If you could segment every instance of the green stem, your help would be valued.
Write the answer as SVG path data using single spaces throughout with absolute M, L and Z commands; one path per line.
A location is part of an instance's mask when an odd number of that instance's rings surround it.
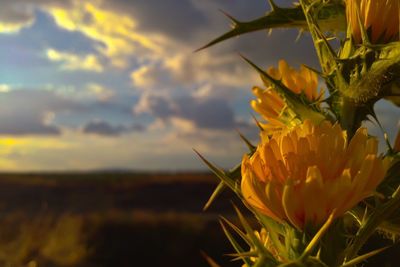
M 348 139 L 350 140 L 361 125 L 363 121 L 367 119 L 368 114 L 371 114 L 368 108 L 369 105 L 356 103 L 349 98 L 343 97 L 340 102 L 339 106 L 340 110 L 339 112 L 340 122 L 342 128 L 347 131 Z

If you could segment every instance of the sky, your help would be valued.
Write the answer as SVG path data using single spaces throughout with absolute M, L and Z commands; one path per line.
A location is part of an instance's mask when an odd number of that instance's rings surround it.
M 227 168 L 237 165 L 247 148 L 239 136 L 239 132 L 253 140 L 257 139 L 257 131 L 249 104 L 252 86 L 262 84 L 257 75 L 237 54 L 243 54 L 265 69 L 283 58 L 296 67 L 302 63 L 318 68 L 317 62 L 310 38 L 305 34 L 297 41 L 298 32 L 293 30 L 274 30 L 270 35 L 266 32 L 249 34 L 199 52 L 193 51 L 229 29 L 229 21 L 219 10 L 223 10 L 242 20 L 253 19 L 264 14 L 270 8 L 265 0 L 77 0 L 2 0 L 0 12 L 0 171 L 65 171 L 118 169 L 162 171 L 204 170 L 205 166 L 194 153 L 193 148 L 218 165 Z M 400 113 L 386 103 L 378 103 L 377 112 L 392 138 L 396 130 Z M 287 6 L 292 1 L 279 1 Z M 371 133 L 381 134 L 375 127 Z

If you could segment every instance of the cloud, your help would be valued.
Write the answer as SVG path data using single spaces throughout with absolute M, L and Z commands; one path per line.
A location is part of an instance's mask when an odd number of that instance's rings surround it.
M 89 121 L 86 125 L 83 126 L 82 132 L 88 134 L 92 134 L 104 136 L 117 136 L 123 134 L 124 134 L 135 131 L 141 132 L 145 130 L 145 128 L 143 125 L 137 124 L 132 125 L 128 126 L 124 125 L 117 125 L 115 126 L 111 124 L 106 121 L 100 120 Z
M 30 26 L 34 21 L 34 17 L 33 10 L 28 8 L 22 9 L 17 7 L 17 5 L 13 5 L 10 0 L 3 3 L 2 1 L 2 7 L 0 11 L 0 33 L 6 33 L 6 34 L 19 32 L 22 28 Z
M 160 49 L 160 45 L 146 36 L 145 34 L 141 34 L 136 31 L 136 21 L 129 16 L 103 9 L 99 5 L 94 2 L 84 1 L 75 1 L 72 10 L 58 7 L 53 7 L 46 9 L 49 14 L 53 16 L 58 26 L 71 31 L 77 31 L 81 32 L 90 38 L 103 44 L 102 46 L 98 46 L 97 50 L 105 56 L 109 58 L 113 66 L 123 68 L 127 67 L 129 63 L 129 57 L 134 54 L 146 51 L 156 52 Z
M 165 84 L 167 79 L 168 79 L 168 70 L 165 68 L 155 64 L 151 64 L 153 65 L 143 65 L 141 66 L 137 69 L 132 72 L 130 76 L 133 84 L 136 88 L 147 89 L 155 88 L 156 87 L 160 87 L 160 85 Z
M 235 119 L 233 110 L 228 104 L 226 100 L 218 98 L 206 98 L 190 96 L 186 96 L 177 98 L 167 98 L 169 97 L 147 94 L 141 98 L 139 103 L 134 107 L 134 114 L 149 113 L 155 117 L 164 121 L 173 123 L 181 128 L 190 128 L 190 124 L 194 128 L 221 130 L 232 130 L 238 125 Z
M 137 24 L 137 28 L 144 32 L 166 35 L 181 42 L 186 42 L 198 36 L 198 31 L 209 25 L 206 14 L 195 5 L 199 1 L 183 0 L 170 0 L 166 1 L 152 0 L 136 0 L 133 5 L 132 2 L 121 0 L 115 0 L 111 2 L 107 1 L 103 2 L 105 7 L 115 12 L 129 15 L 134 18 Z
M 256 136 L 257 128 L 252 126 L 248 113 L 249 108 L 246 102 L 251 86 L 259 81 L 257 74 L 236 55 L 241 52 L 262 67 L 277 63 L 280 55 L 286 54 L 291 62 L 297 63 L 298 59 L 310 61 L 309 41 L 293 44 L 297 33 L 292 31 L 276 31 L 269 39 L 264 32 L 233 39 L 199 53 L 192 52 L 204 43 L 229 29 L 227 20 L 218 11 L 219 7 L 242 19 L 254 18 L 265 11 L 265 0 L 246 1 L 148 0 L 79 1 L 75 0 L 3 0 L 0 12 L 0 22 L 18 25 L 26 28 L 18 35 L 1 37 L 15 39 L 12 45 L 16 54 L 6 54 L 9 65 L 4 67 L 6 78 L 12 80 L 14 73 L 25 77 L 22 82 L 30 88 L 32 83 L 42 91 L 41 84 L 51 84 L 55 87 L 43 92 L 24 90 L 16 91 L 6 86 L 0 96 L 0 128 L 9 133 L 19 133 L 17 140 L 27 140 L 24 144 L 10 145 L 9 158 L 26 168 L 89 169 L 113 166 L 160 169 L 202 167 L 190 148 L 195 147 L 225 166 L 232 167 L 232 162 L 239 162 L 245 147 L 234 129 L 238 129 L 247 136 Z M 51 55 L 47 59 L 42 57 L 33 63 L 20 55 Z M 57 140 L 58 149 L 45 145 L 52 140 Z M 131 107 L 137 124 L 129 124 L 132 120 Z M 30 144 L 39 144 L 35 148 L 24 150 Z M 31 138 L 30 134 L 45 135 L 40 138 Z M 10 72 L 10 65 L 19 63 Z M 51 56 L 56 64 L 49 62 Z
M 76 104 L 69 101 L 58 96 L 52 92 L 35 90 L 12 90 L 0 93 L 0 134 L 5 135 L 59 135 L 61 132 L 57 126 L 52 124 L 53 122 L 55 112 L 60 112 L 76 108 Z
M 86 88 L 88 93 L 94 95 L 99 101 L 104 102 L 109 101 L 115 94 L 115 93 L 112 89 L 108 88 L 103 85 L 95 83 L 89 83 Z
M 239 87 L 254 83 L 258 76 L 230 49 L 220 50 L 212 49 L 193 54 L 193 50 L 202 44 L 199 40 L 195 42 L 189 40 L 188 35 L 194 34 L 200 29 L 211 29 L 204 18 L 208 18 L 198 6 L 189 1 L 175 1 L 152 5 L 150 1 L 141 1 L 125 3 L 120 1 L 113 1 L 112 4 L 106 1 L 102 3 L 94 2 L 77 1 L 70 9 L 53 7 L 46 10 L 54 19 L 58 26 L 71 31 L 77 31 L 82 33 L 93 40 L 102 44 L 96 46 L 97 52 L 110 60 L 112 66 L 120 68 L 127 68 L 134 62 L 137 68 L 130 73 L 134 86 L 141 88 L 156 88 L 177 87 L 177 84 L 194 87 L 201 85 L 206 82 L 218 85 Z M 246 51 L 236 50 L 243 52 L 255 50 L 246 46 Z M 170 21 L 179 21 L 179 27 Z M 158 25 L 163 29 L 158 29 L 150 25 Z M 160 6 L 168 6 L 167 11 Z M 171 14 L 176 20 L 170 20 Z M 188 27 L 187 32 L 181 27 Z M 149 14 L 140 12 L 148 10 Z M 186 12 L 181 12 L 184 7 Z M 207 39 L 200 41 L 205 43 Z
M 10 23 L 0 22 L 0 33 L 7 34 L 11 34 L 19 32 L 22 28 L 27 27 L 29 27 L 33 22 L 34 21 L 29 21 L 26 23 Z
M 71 1 L 67 0 L 35 0 L 34 2 L 31 0 L 1 0 L 0 19 L 0 33 L 17 33 L 23 28 L 31 26 L 35 20 L 35 8 L 42 6 L 50 7 L 51 6 L 57 6 L 61 7 L 66 8 L 70 5 Z
M 83 56 L 83 57 L 75 54 L 62 52 L 52 49 L 48 49 L 46 52 L 47 58 L 51 61 L 57 62 L 61 62 L 61 69 L 72 71 L 80 70 L 98 72 L 103 72 L 103 67 L 99 60 L 95 55 L 91 54 Z

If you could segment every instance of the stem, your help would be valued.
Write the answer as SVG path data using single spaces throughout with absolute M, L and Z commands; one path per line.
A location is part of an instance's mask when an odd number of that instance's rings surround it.
M 361 125 L 363 121 L 367 119 L 368 114 L 371 114 L 368 104 L 362 104 L 356 103 L 350 99 L 342 96 L 339 106 L 340 110 L 339 112 L 340 122 L 342 129 L 347 130 L 348 140 L 350 140 Z

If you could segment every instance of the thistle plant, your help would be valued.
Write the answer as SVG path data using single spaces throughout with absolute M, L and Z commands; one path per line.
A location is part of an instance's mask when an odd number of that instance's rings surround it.
M 253 87 L 254 100 L 249 104 L 258 115 L 256 122 L 260 130 L 260 142 L 254 145 L 242 136 L 249 148 L 241 163 L 230 171 L 220 169 L 199 155 L 221 181 L 204 208 L 210 206 L 221 191 L 228 188 L 234 192 L 252 214 L 251 219 L 245 216 L 235 207 L 241 225 L 236 225 L 224 218 L 220 219 L 222 228 L 235 251 L 232 255 L 246 266 L 325 266 L 334 267 L 361 266 L 365 260 L 381 252 L 384 248 L 361 253 L 361 250 L 374 234 L 383 233 L 394 240 L 400 235 L 400 133 L 392 146 L 386 137 L 386 151 L 378 155 L 378 139 L 370 134 L 362 125 L 366 120 L 373 120 L 381 127 L 374 110 L 375 103 L 383 98 L 400 107 L 400 0 L 302 0 L 290 7 L 280 7 L 270 0 L 271 10 L 264 16 L 248 22 L 241 22 L 229 15 L 234 28 L 200 49 L 206 48 L 233 37 L 250 32 L 278 28 L 295 28 L 311 36 L 321 68 L 317 70 L 303 65 L 297 70 L 281 60 L 277 66 L 264 70 L 249 59 L 242 57 L 260 76 L 265 87 Z M 332 45 L 332 41 L 339 43 L 339 47 Z

